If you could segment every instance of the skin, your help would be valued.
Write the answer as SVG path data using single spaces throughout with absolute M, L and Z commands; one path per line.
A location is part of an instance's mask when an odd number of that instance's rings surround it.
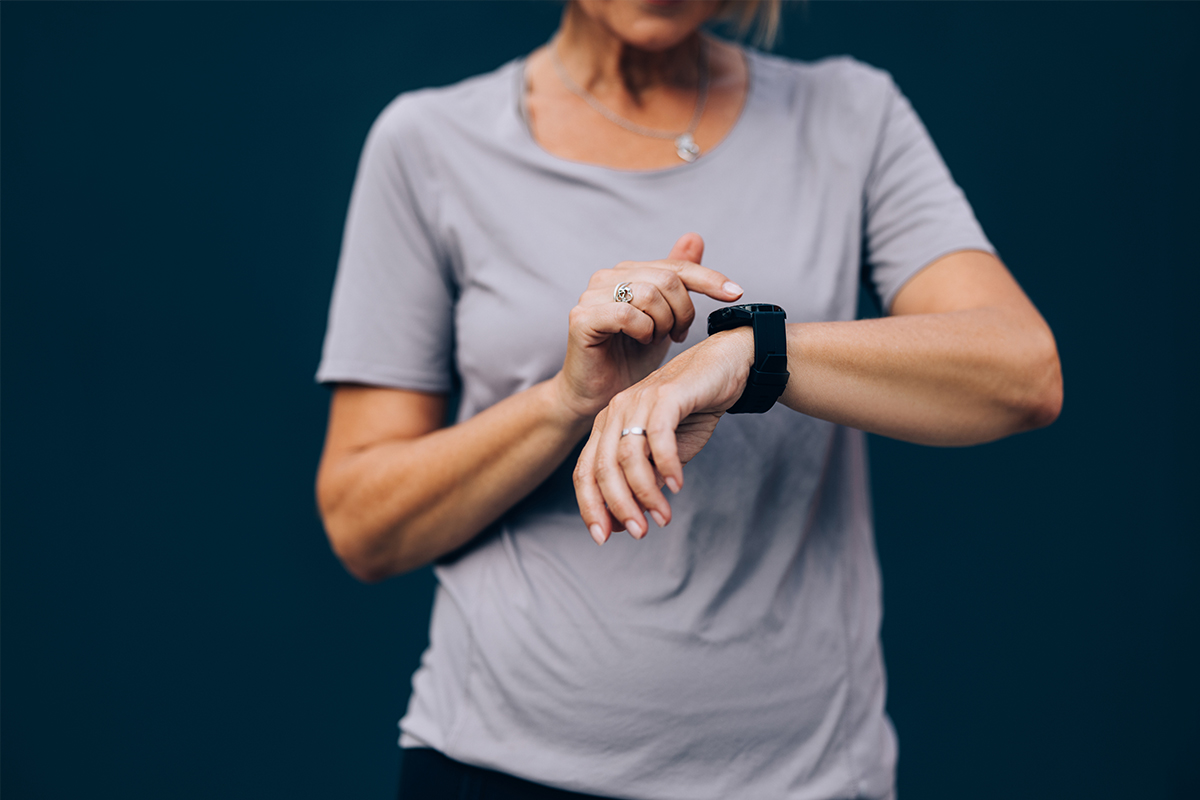
M 639 382 L 661 363 L 672 337 L 682 341 L 695 314 L 688 292 L 700 292 L 723 302 L 737 301 L 742 291 L 722 274 L 699 265 L 703 246 L 698 236 L 685 234 L 663 261 L 623 263 L 595 274 L 568 319 L 568 351 L 562 370 L 551 379 L 505 399 L 463 423 L 442 429 L 446 396 L 375 387 L 341 386 L 335 391 L 317 486 L 319 506 L 333 548 L 351 572 L 364 581 L 375 581 L 419 567 L 467 542 L 549 476 L 587 433 L 595 417 L 618 392 Z M 630 304 L 612 302 L 613 288 L 622 281 L 631 281 L 635 297 Z
M 615 113 L 632 122 L 662 131 L 681 132 L 687 128 L 695 110 L 699 40 L 695 29 L 719 10 L 716 3 L 689 1 L 661 8 L 634 2 L 600 2 L 585 0 L 568 6 L 557 38 L 559 55 L 572 79 Z M 647 170 L 675 167 L 680 163 L 672 141 L 641 137 L 599 117 L 596 111 L 562 85 L 552 66 L 547 46 L 532 53 L 527 64 L 527 109 L 533 134 L 542 147 L 558 157 L 621 169 Z M 716 146 L 734 126 L 744 104 L 749 72 L 738 48 L 709 37 L 706 50 L 709 69 L 709 87 L 705 111 L 694 138 L 704 153 Z
M 739 300 L 742 290 L 724 274 L 702 266 L 703 240 L 686 233 L 660 262 L 626 262 L 594 274 L 565 323 L 568 351 L 559 373 L 457 425 L 444 427 L 446 396 L 385 388 L 343 385 L 335 390 L 317 484 L 318 503 L 333 548 L 353 575 L 370 582 L 417 568 L 469 541 L 550 475 L 585 435 L 591 434 L 574 476 L 582 515 L 598 544 L 622 528 L 639 539 L 647 533 L 646 513 L 661 526 L 670 522 L 670 505 L 660 487 L 682 488 L 683 466 L 707 442 L 722 413 L 741 394 L 753 353 L 748 328 L 717 334 L 661 366 L 670 340 L 682 341 L 696 316 L 689 293 L 699 292 L 726 304 Z M 886 320 L 789 325 L 789 385 L 781 401 L 795 411 L 911 441 L 952 446 L 986 441 L 1051 422 L 1061 403 L 1061 380 L 1054 340 L 1042 319 L 1001 263 L 986 253 L 951 253 L 926 269 L 902 288 Z M 665 130 L 683 130 L 695 109 L 699 26 L 718 9 L 715 3 L 691 2 L 660 5 L 630 0 L 581 0 L 568 6 L 556 44 L 572 79 L 631 121 Z M 528 59 L 527 102 L 537 143 L 557 156 L 620 169 L 660 169 L 679 165 L 672 142 L 638 136 L 604 120 L 558 81 L 544 47 Z M 735 47 L 709 43 L 710 95 L 696 139 L 704 152 L 718 145 L 737 120 L 747 88 L 745 64 Z M 613 302 L 613 288 L 622 281 L 631 281 L 635 298 L 628 304 Z M 631 424 L 649 428 L 649 437 L 619 436 Z
M 986 252 L 964 251 L 945 256 L 921 271 L 899 292 L 887 319 L 787 325 L 789 382 L 779 401 L 794 411 L 898 439 L 932 445 L 965 447 L 1051 424 L 1063 404 L 1061 370 L 1055 342 L 1049 327 L 1000 261 Z M 753 359 L 753 335 L 748 327 L 713 335 L 615 397 L 597 419 L 573 476 L 582 517 L 600 545 L 616 530 L 627 529 L 636 539 L 646 535 L 645 512 L 661 527 L 671 522 L 671 509 L 661 486 L 678 492 L 684 484 L 683 466 L 705 445 L 723 414 L 742 394 Z M 621 436 L 621 429 L 644 427 L 647 436 Z

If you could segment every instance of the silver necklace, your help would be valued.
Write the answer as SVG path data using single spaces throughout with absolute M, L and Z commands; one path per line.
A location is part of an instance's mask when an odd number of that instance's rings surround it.
M 701 42 L 699 65 L 698 95 L 695 111 L 688 127 L 683 133 L 672 133 L 641 126 L 618 115 L 604 105 L 588 91 L 574 82 L 569 75 L 557 52 L 557 39 L 551 42 L 550 51 L 551 60 L 558 77 L 566 88 L 611 122 L 633 133 L 652 138 L 674 140 L 677 154 L 684 162 L 693 162 L 700 156 L 701 152 L 694 139 L 694 134 L 702 117 L 707 98 L 708 88 L 707 63 L 703 40 Z

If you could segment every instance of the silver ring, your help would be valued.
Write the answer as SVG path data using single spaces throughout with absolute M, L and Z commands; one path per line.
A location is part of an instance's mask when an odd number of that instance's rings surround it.
M 646 430 L 640 427 L 632 427 L 621 430 L 621 437 L 628 435 L 646 436 Z
M 613 297 L 615 302 L 630 303 L 634 295 L 630 282 L 621 282 L 614 288 Z

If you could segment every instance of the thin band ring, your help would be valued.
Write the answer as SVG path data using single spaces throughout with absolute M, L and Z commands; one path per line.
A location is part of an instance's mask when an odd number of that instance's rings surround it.
M 628 435 L 646 436 L 646 430 L 640 427 L 632 427 L 621 430 L 621 437 Z
M 630 303 L 634 295 L 630 282 L 620 282 L 615 288 L 613 294 L 613 298 L 615 302 Z

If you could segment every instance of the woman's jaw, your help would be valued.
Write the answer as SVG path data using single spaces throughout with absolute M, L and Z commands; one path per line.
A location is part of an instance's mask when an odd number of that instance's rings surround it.
M 619 45 L 651 53 L 663 52 L 679 45 L 695 34 L 698 29 L 718 11 L 720 4 L 714 0 L 572 0 L 564 16 L 563 27 L 564 33 L 576 33 L 568 27 L 579 27 L 579 33 L 591 33 L 590 38 L 597 36 L 613 40 L 610 46 Z

